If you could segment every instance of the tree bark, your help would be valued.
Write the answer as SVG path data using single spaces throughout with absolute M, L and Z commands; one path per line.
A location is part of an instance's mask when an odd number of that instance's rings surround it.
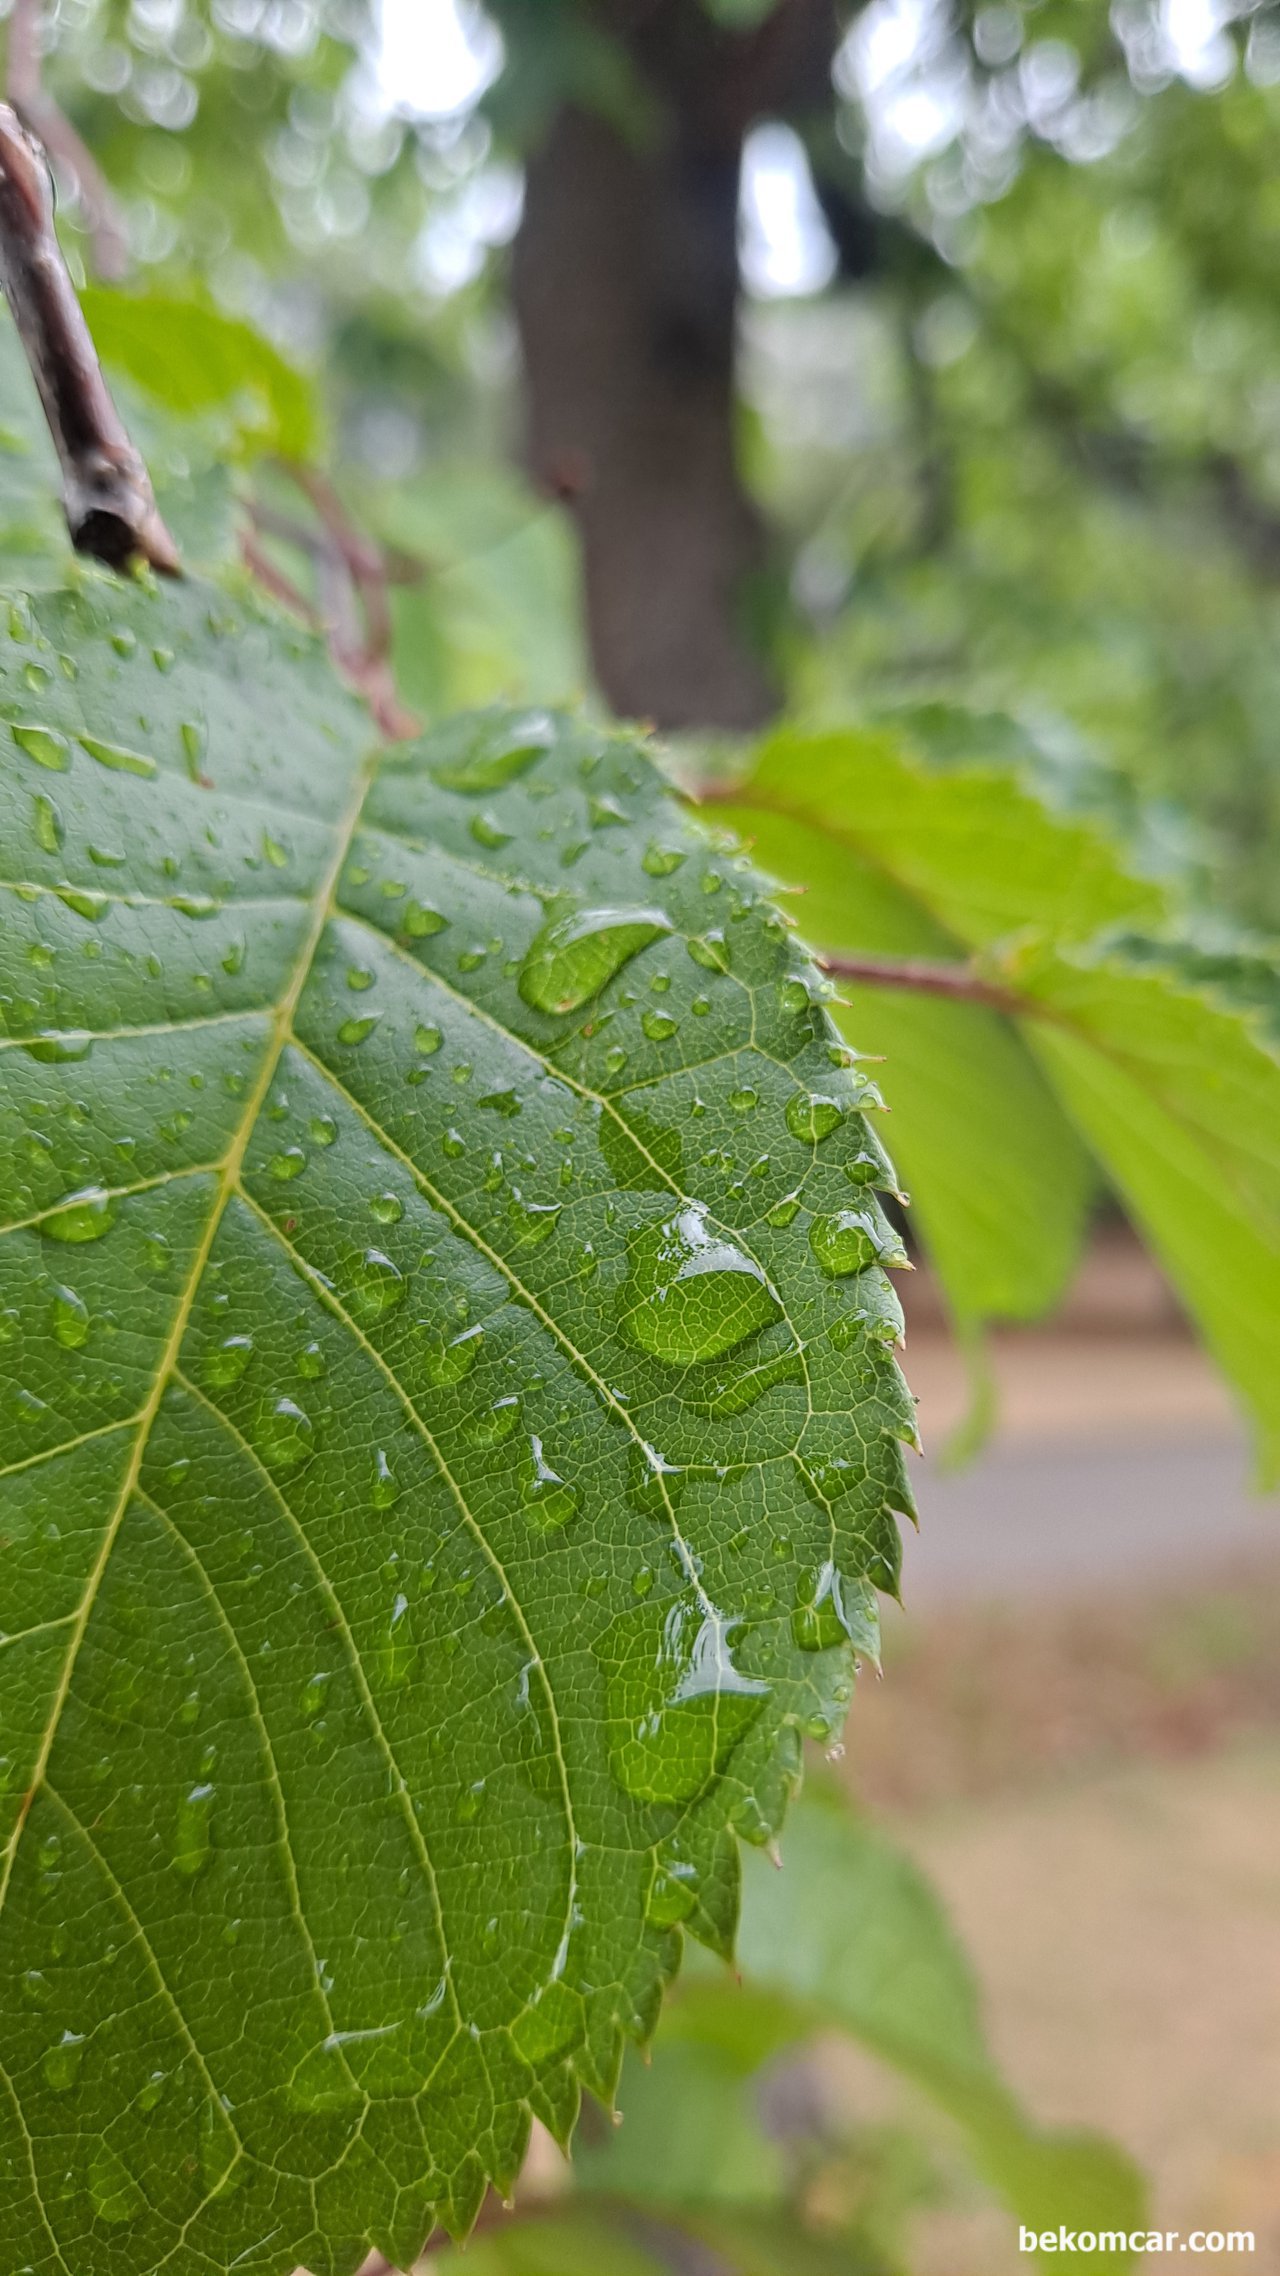
M 515 249 L 514 296 L 525 367 L 528 459 L 539 486 L 566 502 L 580 535 L 589 636 L 597 681 L 613 708 L 670 729 L 703 726 L 748 730 L 762 723 L 776 705 L 776 687 L 749 626 L 753 595 L 769 571 L 769 545 L 761 519 L 743 486 L 736 447 L 735 373 L 739 294 L 737 219 L 742 140 L 753 120 L 813 110 L 830 101 L 830 67 L 839 31 L 834 0 L 783 0 L 753 33 L 731 33 L 688 0 L 608 0 L 599 15 L 622 46 L 641 96 L 630 132 L 600 113 L 566 104 L 529 165 L 524 216 Z

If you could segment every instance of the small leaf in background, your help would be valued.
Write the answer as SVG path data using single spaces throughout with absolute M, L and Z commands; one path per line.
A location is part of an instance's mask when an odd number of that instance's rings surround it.
M 802 910 L 807 937 L 833 954 L 929 959 L 956 968 L 970 955 L 1026 1009 L 1020 1018 L 903 989 L 850 984 L 849 1031 L 886 1054 L 882 1078 L 896 1154 L 948 1301 L 961 1326 L 1046 1309 L 1062 1291 L 1079 1250 L 1095 1185 L 1085 1150 L 1123 1199 L 1253 1420 L 1264 1479 L 1280 1464 L 1280 1153 L 1280 1072 L 1271 1032 L 1278 964 L 1263 942 L 1210 954 L 1164 885 L 1128 866 L 1119 845 L 1098 824 L 1058 813 L 1012 774 L 965 765 L 931 775 L 885 732 L 774 735 L 724 808 L 770 870 L 811 888 Z
M 308 380 L 255 328 L 199 300 L 152 293 L 143 295 L 90 287 L 80 295 L 98 350 L 107 369 L 126 373 L 133 385 L 182 418 L 225 406 L 235 411 L 240 445 L 246 453 L 267 452 L 304 462 L 314 456 L 319 442 L 320 416 L 315 392 Z
M 1258 1016 L 1214 1002 L 1170 971 L 1132 966 L 1115 956 L 1055 955 L 1045 949 L 1010 958 L 1007 970 L 1043 1015 L 1026 1027 L 1031 1046 L 1144 1233 L 1254 1423 L 1261 1482 L 1272 1484 L 1280 1473 L 1280 1071 Z

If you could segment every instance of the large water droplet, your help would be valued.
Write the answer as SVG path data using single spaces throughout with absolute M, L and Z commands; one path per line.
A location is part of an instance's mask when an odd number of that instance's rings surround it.
M 240 1379 L 245 1372 L 253 1355 L 254 1343 L 252 1335 L 245 1333 L 230 1336 L 209 1353 L 205 1361 L 203 1372 L 206 1383 L 215 1388 L 227 1387 Z
M 802 1143 L 820 1143 L 835 1130 L 843 1119 L 843 1108 L 835 1099 L 808 1093 L 796 1093 L 789 1099 L 785 1112 L 786 1125 L 792 1136 Z
M 862 1655 L 878 1662 L 880 1645 L 879 1615 L 875 1591 L 869 1580 L 844 1578 L 832 1562 L 826 1562 L 799 1585 L 791 1623 L 794 1640 L 802 1650 L 815 1652 L 848 1642 Z
M 41 849 L 50 854 L 56 853 L 63 843 L 65 832 L 60 812 L 54 801 L 42 793 L 33 798 L 33 814 L 36 839 Z
M 434 1025 L 420 1024 L 415 1029 L 414 1040 L 416 1049 L 425 1056 L 433 1056 L 441 1049 L 442 1035 L 440 1029 Z
M 690 1400 L 695 1410 L 720 1417 L 740 1414 L 752 1406 L 769 1390 L 783 1383 L 804 1381 L 803 1355 L 798 1345 L 790 1343 L 781 1351 L 764 1357 L 755 1366 L 745 1367 L 739 1363 Z
M 664 877 L 671 874 L 681 866 L 687 858 L 687 853 L 680 849 L 666 847 L 656 842 L 650 842 L 640 864 L 647 874 L 656 877 Z
M 728 1240 L 708 1230 L 703 1207 L 693 1203 L 662 1224 L 645 1228 L 630 1243 L 630 1268 L 624 1324 L 633 1341 L 653 1356 L 675 1367 L 712 1359 L 736 1347 L 750 1334 L 780 1316 L 781 1307 L 761 1267 Z
M 36 723 L 11 723 L 9 731 L 13 739 L 28 756 L 50 771 L 65 771 L 69 762 L 69 743 L 65 737 Z
M 862 1209 L 848 1209 L 816 1217 L 810 1228 L 810 1246 L 822 1270 L 828 1277 L 835 1278 L 859 1271 L 876 1262 L 903 1263 L 906 1259 L 897 1237 L 874 1209 L 869 1207 Z
M 553 1014 L 567 1013 L 589 1002 L 628 961 L 658 937 L 671 933 L 671 922 L 662 911 L 653 909 L 581 909 L 547 926 L 534 941 L 521 968 L 517 985 L 522 1000 L 534 1009 Z
M 55 1284 L 53 1290 L 52 1324 L 55 1338 L 64 1348 L 73 1349 L 81 1348 L 87 1341 L 90 1330 L 90 1315 L 82 1298 L 72 1288 Z
M 47 1032 L 32 1038 L 24 1047 L 28 1056 L 44 1064 L 60 1064 L 83 1061 L 91 1055 L 94 1041 L 90 1035 L 61 1032 Z
M 88 2192 L 94 2213 L 100 2219 L 114 2225 L 119 2225 L 134 2219 L 145 2209 L 146 2200 L 141 2187 L 120 2156 L 107 2142 L 103 2141 L 93 2151 L 87 2173 Z
M 59 2042 L 47 2050 L 42 2060 L 41 2069 L 47 2084 L 55 2093 L 65 2093 L 74 2086 L 82 2064 L 85 2041 L 84 2035 L 65 2030 Z
M 430 937 L 446 929 L 448 921 L 441 913 L 416 899 L 407 904 L 401 920 L 403 930 L 411 939 Z
M 314 1426 L 304 1410 L 287 1395 L 264 1407 L 259 1416 L 253 1436 L 255 1446 L 263 1461 L 271 1468 L 294 1469 L 310 1458 L 315 1448 Z
M 179 733 L 186 773 L 193 782 L 200 783 L 207 740 L 206 730 L 201 722 L 188 721 L 181 723 Z
M 527 1202 L 517 1193 L 512 1196 L 508 1209 L 509 1220 L 516 1245 L 522 1248 L 539 1247 L 553 1234 L 562 1211 L 562 1205 Z
M 713 930 L 700 937 L 691 937 L 686 942 L 687 954 L 700 968 L 719 973 L 726 973 L 729 968 L 729 956 L 723 933 L 719 930 Z
M 400 1498 L 401 1489 L 395 1477 L 386 1453 L 379 1448 L 374 1454 L 370 1491 L 370 1503 L 375 1510 L 385 1510 L 394 1506 Z
M 70 910 L 89 922 L 96 923 L 103 921 L 109 911 L 111 904 L 108 896 L 100 891 L 64 885 L 56 889 L 58 899 Z
M 473 1446 L 486 1450 L 494 1448 L 506 1441 L 517 1427 L 520 1419 L 520 1402 L 518 1396 L 512 1395 L 501 1399 L 470 1417 L 465 1426 L 464 1435 Z
M 113 771 L 125 772 L 139 777 L 152 778 L 157 772 L 156 761 L 151 757 L 89 735 L 81 734 L 76 737 L 81 747 L 96 762 Z
M 501 788 L 524 775 L 554 746 L 555 720 L 545 712 L 532 711 L 497 723 L 485 722 L 463 754 L 434 762 L 428 771 L 442 788 L 477 796 Z
M 213 1857 L 212 1824 L 215 1790 L 211 1783 L 202 1782 L 193 1786 L 183 1797 L 179 1805 L 172 1861 L 174 1869 L 185 1878 L 194 1878 L 204 1871 Z
M 686 1802 L 701 1792 L 763 1708 L 770 1686 L 739 1671 L 730 1647 L 737 1622 L 704 1605 L 682 1599 L 672 1604 L 647 1606 L 616 1618 L 597 1647 L 606 1678 L 606 1739 L 613 1770 L 624 1790 L 640 1799 L 660 1803 Z
M 429 1344 L 424 1354 L 423 1365 L 429 1380 L 436 1388 L 445 1388 L 461 1380 L 470 1373 L 478 1358 L 483 1344 L 483 1329 L 475 1325 L 448 1341 L 438 1337 Z
M 102 1238 L 109 1232 L 115 1219 L 116 1203 L 114 1198 L 100 1185 L 81 1188 L 40 1221 L 40 1230 L 46 1237 L 65 1244 L 82 1244 Z
M 389 1257 L 375 1249 L 370 1249 L 354 1262 L 349 1288 L 348 1300 L 353 1314 L 362 1321 L 372 1323 L 383 1318 L 403 1301 L 407 1285 L 399 1269 Z
M 355 1017 L 344 1020 L 337 1029 L 337 1041 L 349 1047 L 353 1047 L 363 1043 L 379 1024 L 382 1016 L 381 1012 L 361 1017 Z
M 268 1168 L 271 1177 L 280 1182 L 290 1182 L 302 1174 L 306 1167 L 306 1155 L 300 1147 L 292 1146 L 277 1153 L 270 1158 Z
M 657 1042 L 668 1040 L 678 1032 L 678 1021 L 671 1015 L 654 1011 L 647 1011 L 642 1015 L 641 1022 L 642 1030 L 649 1040 Z
M 565 1525 L 575 1512 L 578 1504 L 578 1495 L 545 1460 L 541 1438 L 531 1435 L 529 1443 L 529 1457 L 522 1485 L 522 1498 L 527 1519 L 539 1532 L 551 1532 Z

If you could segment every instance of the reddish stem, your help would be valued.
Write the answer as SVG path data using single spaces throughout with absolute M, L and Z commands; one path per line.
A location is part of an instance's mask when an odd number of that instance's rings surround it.
M 983 978 L 971 966 L 922 960 L 824 954 L 818 958 L 824 970 L 834 977 L 869 986 L 903 989 L 981 1005 L 1009 1016 L 1025 1015 L 1030 1007 L 1015 992 Z

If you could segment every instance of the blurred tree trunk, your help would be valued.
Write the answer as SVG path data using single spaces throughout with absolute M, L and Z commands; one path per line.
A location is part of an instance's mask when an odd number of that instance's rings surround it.
M 623 45 L 640 93 L 634 127 L 581 108 L 564 107 L 529 166 L 524 217 L 515 250 L 514 293 L 525 366 L 528 458 L 536 481 L 569 506 L 581 540 L 589 637 L 598 681 L 614 709 L 671 728 L 705 725 L 748 730 L 769 716 L 777 700 L 768 669 L 749 636 L 752 585 L 768 572 L 768 539 L 739 476 L 735 439 L 735 365 L 739 288 L 737 218 L 742 142 L 749 125 L 762 117 L 801 116 L 830 104 L 830 69 L 839 33 L 835 0 L 784 0 L 750 33 L 725 30 L 691 0 L 605 0 L 599 15 Z

